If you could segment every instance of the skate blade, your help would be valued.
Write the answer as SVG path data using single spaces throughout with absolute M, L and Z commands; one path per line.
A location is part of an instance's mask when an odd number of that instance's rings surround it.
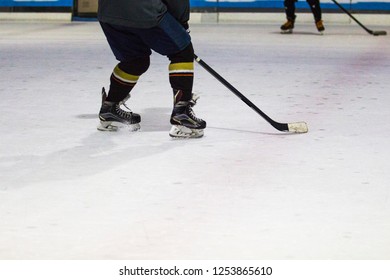
M 177 125 L 173 125 L 169 133 L 169 134 L 172 138 L 181 139 L 195 138 L 199 138 L 203 137 L 204 134 L 203 129 L 194 129 L 188 128 L 184 126 Z
M 290 29 L 286 30 L 281 30 L 281 34 L 292 34 L 293 33 L 293 29 Z
M 131 132 L 137 131 L 141 128 L 139 123 L 135 124 L 126 124 L 115 122 L 105 122 L 101 121 L 97 128 L 100 131 L 105 131 L 114 132 L 119 130 L 120 129 L 127 129 Z

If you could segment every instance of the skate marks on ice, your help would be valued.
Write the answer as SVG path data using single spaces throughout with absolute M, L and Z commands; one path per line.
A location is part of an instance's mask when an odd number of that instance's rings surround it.
M 279 31 L 271 32 L 271 34 L 277 34 L 286 36 L 289 35 L 293 36 L 294 35 L 299 35 L 322 36 L 326 34 L 327 33 L 321 33 L 317 31 L 318 32 L 312 31 L 314 32 L 306 31 L 295 31 L 295 30 L 291 32 L 281 32 Z
M 162 108 L 155 107 L 153 108 L 146 108 L 140 111 L 134 110 L 137 114 L 138 112 L 141 116 L 141 124 L 140 122 L 141 127 L 140 131 L 149 132 L 155 131 L 159 131 L 163 132 L 164 131 L 169 132 L 171 126 L 169 122 L 172 109 L 170 108 Z M 75 116 L 75 118 L 83 120 L 96 120 L 96 126 L 99 122 L 99 118 L 97 113 L 94 114 L 90 113 L 80 114 Z
M 97 113 L 95 114 L 80 114 L 75 116 L 76 118 L 81 119 L 91 120 L 94 119 L 98 120 L 99 118 L 98 114 Z

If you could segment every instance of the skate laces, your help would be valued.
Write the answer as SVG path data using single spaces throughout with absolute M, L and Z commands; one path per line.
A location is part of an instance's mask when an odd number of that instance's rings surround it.
M 198 122 L 202 122 L 203 120 L 197 117 L 196 117 L 195 113 L 192 108 L 194 106 L 195 106 L 197 101 L 200 97 L 199 95 L 193 94 L 191 99 L 188 103 L 187 110 L 188 111 L 188 115 L 194 120 Z
M 133 114 L 133 113 L 129 107 L 125 104 L 121 102 L 122 103 L 117 104 L 116 107 L 116 111 L 119 116 L 126 119 L 131 119 Z M 126 111 L 120 108 L 120 105 L 122 105 L 127 109 L 130 111 Z
M 185 103 L 188 103 L 184 105 L 186 105 L 186 111 L 187 113 L 191 118 L 192 119 L 197 122 L 202 122 L 203 120 L 197 117 L 196 117 L 195 113 L 192 108 L 192 107 L 196 105 L 197 101 L 200 97 L 199 95 L 193 93 L 191 99 L 187 102 Z
M 132 118 L 133 113 L 132 110 L 124 103 L 131 97 L 130 92 L 125 98 L 116 105 L 116 111 L 120 117 L 127 118 L 127 119 Z M 126 111 L 120 108 L 121 105 L 125 107 L 128 111 Z
M 187 119 L 191 119 L 192 121 L 190 122 L 195 122 L 199 123 L 204 122 L 202 119 L 198 118 L 193 110 L 193 106 L 195 106 L 200 95 L 192 94 L 192 96 L 190 100 L 186 101 L 179 101 L 175 104 L 173 112 L 173 115 L 185 115 Z
M 115 110 L 118 115 L 123 118 L 130 119 L 128 118 L 132 118 L 133 113 L 132 110 L 124 103 L 131 97 L 130 92 L 124 99 L 117 104 L 115 106 Z M 106 101 L 107 95 L 107 94 L 104 87 L 103 86 L 101 96 L 102 94 L 102 104 Z M 121 104 L 122 105 L 129 111 L 126 111 L 120 108 Z
M 196 121 L 197 122 L 202 122 L 203 120 L 197 117 L 196 116 L 193 110 L 191 105 L 189 105 L 187 109 L 188 110 L 188 114 L 191 118 L 192 119 Z

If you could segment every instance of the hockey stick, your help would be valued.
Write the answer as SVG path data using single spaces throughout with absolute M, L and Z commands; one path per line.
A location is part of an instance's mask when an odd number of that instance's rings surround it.
M 376 36 L 383 35 L 387 35 L 387 32 L 385 31 L 374 31 L 369 29 L 360 22 L 349 12 L 342 6 L 336 1 L 334 0 L 332 0 L 339 8 L 347 14 L 358 24 L 366 31 L 370 34 Z
M 275 121 L 263 112 L 254 104 L 239 91 L 234 87 L 214 70 L 212 68 L 196 55 L 194 55 L 195 60 L 206 70 L 219 81 L 224 85 L 245 103 L 261 116 L 267 121 L 276 129 L 280 131 L 283 131 L 297 133 L 304 133 L 308 132 L 308 127 L 305 122 L 285 123 L 280 123 Z

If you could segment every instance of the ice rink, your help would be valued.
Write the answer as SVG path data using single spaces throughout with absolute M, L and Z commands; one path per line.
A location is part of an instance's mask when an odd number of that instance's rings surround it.
M 133 133 L 124 129 L 115 133 L 97 132 L 101 88 L 108 85 L 111 72 L 116 63 L 97 22 L 44 23 L 0 22 L 0 93 L 1 105 L 0 170 L 0 259 L 40 259 L 51 260 L 82 259 L 185 260 L 270 259 L 277 260 L 372 259 L 390 259 L 390 36 L 370 36 L 357 24 L 327 25 L 323 37 L 317 33 L 313 23 L 297 23 L 294 35 L 279 34 L 279 24 L 192 24 L 191 33 L 196 53 L 269 116 L 279 122 L 306 121 L 309 127 L 308 134 L 289 134 L 276 130 L 201 67 L 197 64 L 194 91 L 201 96 L 194 111 L 209 124 L 202 139 L 173 140 L 169 136 L 172 95 L 168 81 L 168 59 L 153 53 L 149 71 L 141 77 L 127 105 L 142 116 L 142 131 Z M 368 26 L 373 29 L 390 31 L 389 26 Z

